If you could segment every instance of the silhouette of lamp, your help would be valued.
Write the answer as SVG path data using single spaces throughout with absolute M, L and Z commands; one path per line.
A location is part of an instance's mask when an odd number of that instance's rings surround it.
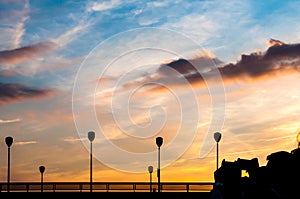
M 92 192 L 92 143 L 95 137 L 95 132 L 91 131 L 89 132 L 88 133 L 88 138 L 90 142 L 90 192 Z
M 148 166 L 148 171 L 150 175 L 150 192 L 152 192 L 152 178 L 153 166 Z
M 45 170 L 45 167 L 44 166 L 40 166 L 39 169 L 39 170 L 41 174 L 41 192 L 43 192 L 43 174 Z
M 218 161 L 219 157 L 218 159 L 219 153 L 219 145 L 218 144 L 221 139 L 221 137 L 222 137 L 220 132 L 215 132 L 214 134 L 214 138 L 217 144 L 216 151 L 216 169 L 218 169 Z
M 157 171 L 158 183 L 158 192 L 162 191 L 161 190 L 160 179 L 160 148 L 163 143 L 163 138 L 161 137 L 156 137 L 156 144 L 158 147 L 158 167 Z
M 7 192 L 10 192 L 10 148 L 13 142 L 13 138 L 9 136 L 5 138 L 5 141 L 8 148 L 8 163 L 7 178 Z

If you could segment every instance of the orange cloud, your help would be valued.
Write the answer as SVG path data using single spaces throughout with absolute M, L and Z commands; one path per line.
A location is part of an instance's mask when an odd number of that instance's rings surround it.
M 36 58 L 47 52 L 51 51 L 57 48 L 57 44 L 53 42 L 49 41 L 45 42 L 38 43 L 30 46 L 27 46 L 11 50 L 1 51 L 0 52 L 0 63 L 9 64 L 16 64 Z
M 110 80 L 110 78 L 106 77 L 102 77 L 98 79 L 97 82 L 100 83 L 106 82 Z

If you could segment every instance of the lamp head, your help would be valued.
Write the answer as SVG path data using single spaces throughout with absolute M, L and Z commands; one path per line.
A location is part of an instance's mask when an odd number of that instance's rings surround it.
M 214 134 L 214 138 L 216 142 L 219 142 L 221 139 L 221 133 L 219 132 L 215 132 Z
M 8 147 L 10 147 L 11 146 L 13 142 L 13 138 L 9 136 L 5 138 L 5 141 Z
M 92 141 L 94 140 L 95 136 L 95 132 L 94 131 L 90 131 L 89 133 L 88 131 L 88 137 L 89 141 L 93 142 Z
M 148 170 L 150 174 L 151 173 L 153 172 L 153 166 L 148 166 Z
M 163 138 L 161 137 L 156 137 L 156 143 L 159 148 L 163 143 Z
M 39 169 L 40 173 L 44 173 L 45 169 L 45 167 L 44 166 L 40 166 Z

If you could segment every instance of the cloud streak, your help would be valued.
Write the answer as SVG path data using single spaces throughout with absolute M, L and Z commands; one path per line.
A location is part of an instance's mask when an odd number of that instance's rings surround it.
M 22 120 L 19 118 L 15 118 L 17 119 L 7 119 L 9 120 L 0 119 L 0 124 L 12 123 L 19 122 Z
M 23 145 L 36 144 L 39 142 L 35 141 L 24 141 L 22 142 L 16 142 L 15 145 Z
M 121 1 L 117 0 L 110 0 L 112 1 L 98 2 L 93 2 L 88 4 L 87 7 L 87 11 L 91 12 L 92 11 L 103 11 L 107 10 L 112 9 L 120 5 L 121 3 Z
M 56 43 L 49 41 L 45 42 L 43 42 L 28 46 L 18 48 L 11 50 L 0 51 L 0 63 L 7 64 L 16 64 L 36 58 L 47 52 L 54 50 L 57 46 Z
M 28 86 L 21 84 L 8 84 L 0 83 L 0 106 L 5 104 L 14 102 L 21 101 L 28 99 L 34 99 L 38 98 L 47 97 L 53 94 L 56 91 L 49 89 L 40 89 Z

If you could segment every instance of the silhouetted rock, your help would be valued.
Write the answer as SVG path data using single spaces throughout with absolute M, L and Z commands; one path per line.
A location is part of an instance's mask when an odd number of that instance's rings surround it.
M 300 169 L 300 148 L 296 148 L 292 152 L 282 151 L 275 152 L 267 156 L 267 166 L 259 166 L 258 159 L 254 158 L 250 160 L 238 158 L 236 161 L 232 162 L 223 159 L 221 167 L 214 172 L 215 185 L 219 185 L 220 186 L 215 186 L 211 192 L 211 198 L 218 193 L 220 198 L 225 199 L 258 199 L 262 198 L 267 199 L 292 199 L 299 198 L 300 178 L 299 167 Z M 250 177 L 242 177 L 242 170 L 246 170 Z

